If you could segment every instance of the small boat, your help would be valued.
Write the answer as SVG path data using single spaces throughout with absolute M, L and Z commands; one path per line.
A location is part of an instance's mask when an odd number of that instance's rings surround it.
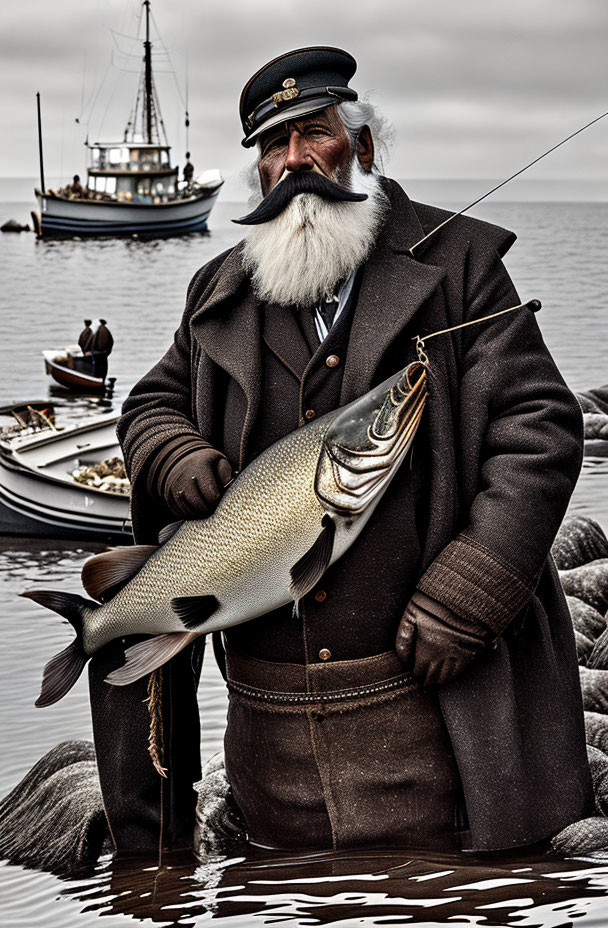
M 0 433 L 0 533 L 12 535 L 31 535 L 39 537 L 93 539 L 130 543 L 129 502 L 130 494 L 116 433 L 117 414 L 94 415 L 62 428 L 48 427 L 35 432 L 28 428 L 12 434 Z
M 42 350 L 46 371 L 58 384 L 73 392 L 102 394 L 105 390 L 105 377 L 95 377 L 92 358 L 86 357 L 78 346 L 69 346 L 62 349 Z
M 38 110 L 41 178 L 40 188 L 35 189 L 40 211 L 31 215 L 38 236 L 131 236 L 150 237 L 178 235 L 206 230 L 208 218 L 223 182 L 220 171 L 209 170 L 196 177 L 187 152 L 182 181 L 179 180 L 179 167 L 171 165 L 171 154 L 152 74 L 152 43 L 150 39 L 150 0 L 143 0 L 145 15 L 144 65 L 133 111 L 120 141 L 85 143 L 89 157 L 87 185 L 82 186 L 78 175 L 74 175 L 74 183 L 57 191 L 46 189 L 42 161 L 42 145 L 40 115 Z M 190 125 L 186 111 L 186 128 Z

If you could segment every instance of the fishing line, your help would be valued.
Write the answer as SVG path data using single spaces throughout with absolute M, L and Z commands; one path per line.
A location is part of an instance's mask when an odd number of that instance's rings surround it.
M 522 303 L 496 312 L 477 319 L 473 320 L 448 328 L 434 332 L 424 336 L 417 335 L 412 337 L 412 340 L 416 342 L 416 350 L 419 361 L 425 365 L 429 365 L 429 359 L 425 352 L 425 344 L 429 339 L 439 335 L 445 334 L 473 325 L 483 322 L 513 311 L 526 308 L 535 313 L 539 311 L 542 307 L 541 302 L 535 298 L 526 303 Z
M 429 232 L 409 249 L 409 253 L 413 257 L 414 250 L 454 219 L 463 214 L 476 205 L 517 177 L 551 153 L 576 136 L 608 115 L 606 111 L 578 129 L 540 155 L 506 179 L 496 185 L 490 190 L 459 211 L 454 213 Z

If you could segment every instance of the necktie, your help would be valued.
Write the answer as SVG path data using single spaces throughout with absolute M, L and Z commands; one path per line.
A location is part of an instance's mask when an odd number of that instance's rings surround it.
M 331 329 L 339 303 L 338 298 L 334 296 L 328 301 L 323 299 L 319 305 L 318 310 L 326 326 L 328 331 Z

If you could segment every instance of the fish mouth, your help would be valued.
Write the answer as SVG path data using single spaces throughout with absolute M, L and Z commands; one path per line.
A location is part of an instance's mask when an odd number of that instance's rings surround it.
M 315 490 L 321 502 L 329 509 L 339 514 L 359 515 L 379 498 L 410 449 L 424 410 L 427 396 L 427 372 L 424 363 L 414 361 L 398 374 L 347 406 L 338 414 L 325 433 L 315 479 Z

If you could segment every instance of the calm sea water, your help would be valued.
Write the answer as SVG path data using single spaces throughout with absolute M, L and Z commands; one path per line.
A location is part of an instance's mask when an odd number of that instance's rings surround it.
M 478 867 L 455 859 L 383 854 L 317 855 L 305 859 L 270 857 L 248 851 L 196 871 L 191 862 L 175 860 L 159 873 L 151 861 L 118 865 L 103 860 L 93 874 L 78 880 L 64 880 L 0 863 L 0 919 L 3 926 L 88 926 L 111 914 L 109 925 L 133 924 L 133 918 L 147 923 L 193 925 L 212 918 L 221 925 L 304 924 L 447 925 L 456 923 L 556 927 L 575 923 L 598 926 L 608 923 L 608 867 L 599 862 L 498 861 Z M 106 317 L 116 341 L 109 372 L 117 378 L 115 399 L 118 404 L 130 387 L 164 352 L 179 321 L 188 281 L 199 266 L 237 241 L 241 233 L 229 219 L 242 214 L 243 204 L 222 202 L 221 197 L 212 215 L 210 235 L 154 242 L 131 240 L 37 242 L 32 235 L 0 236 L 0 403 L 45 397 L 49 393 L 40 350 L 76 341 L 84 316 Z M 474 214 L 515 230 L 520 237 L 506 261 L 523 299 L 538 298 L 544 303 L 538 322 L 568 384 L 576 391 L 608 382 L 606 291 L 608 287 L 608 204 L 558 203 L 492 203 Z M 91 738 L 86 688 L 82 679 L 64 701 L 44 711 L 33 709 L 43 663 L 70 639 L 66 625 L 16 595 L 33 582 L 56 588 L 78 589 L 80 569 L 92 550 L 75 545 L 0 538 L 0 613 L 4 638 L 0 668 L 0 791 L 4 794 L 43 753 L 64 738 Z M 226 704 L 223 683 L 214 667 L 207 662 L 200 691 L 204 760 L 221 748 Z M 570 508 L 596 517 L 608 530 L 608 463 L 587 461 Z M 32 203 L 0 201 L 0 223 L 11 217 L 27 220 Z M 454 209 L 463 203 L 456 201 L 439 204 Z

